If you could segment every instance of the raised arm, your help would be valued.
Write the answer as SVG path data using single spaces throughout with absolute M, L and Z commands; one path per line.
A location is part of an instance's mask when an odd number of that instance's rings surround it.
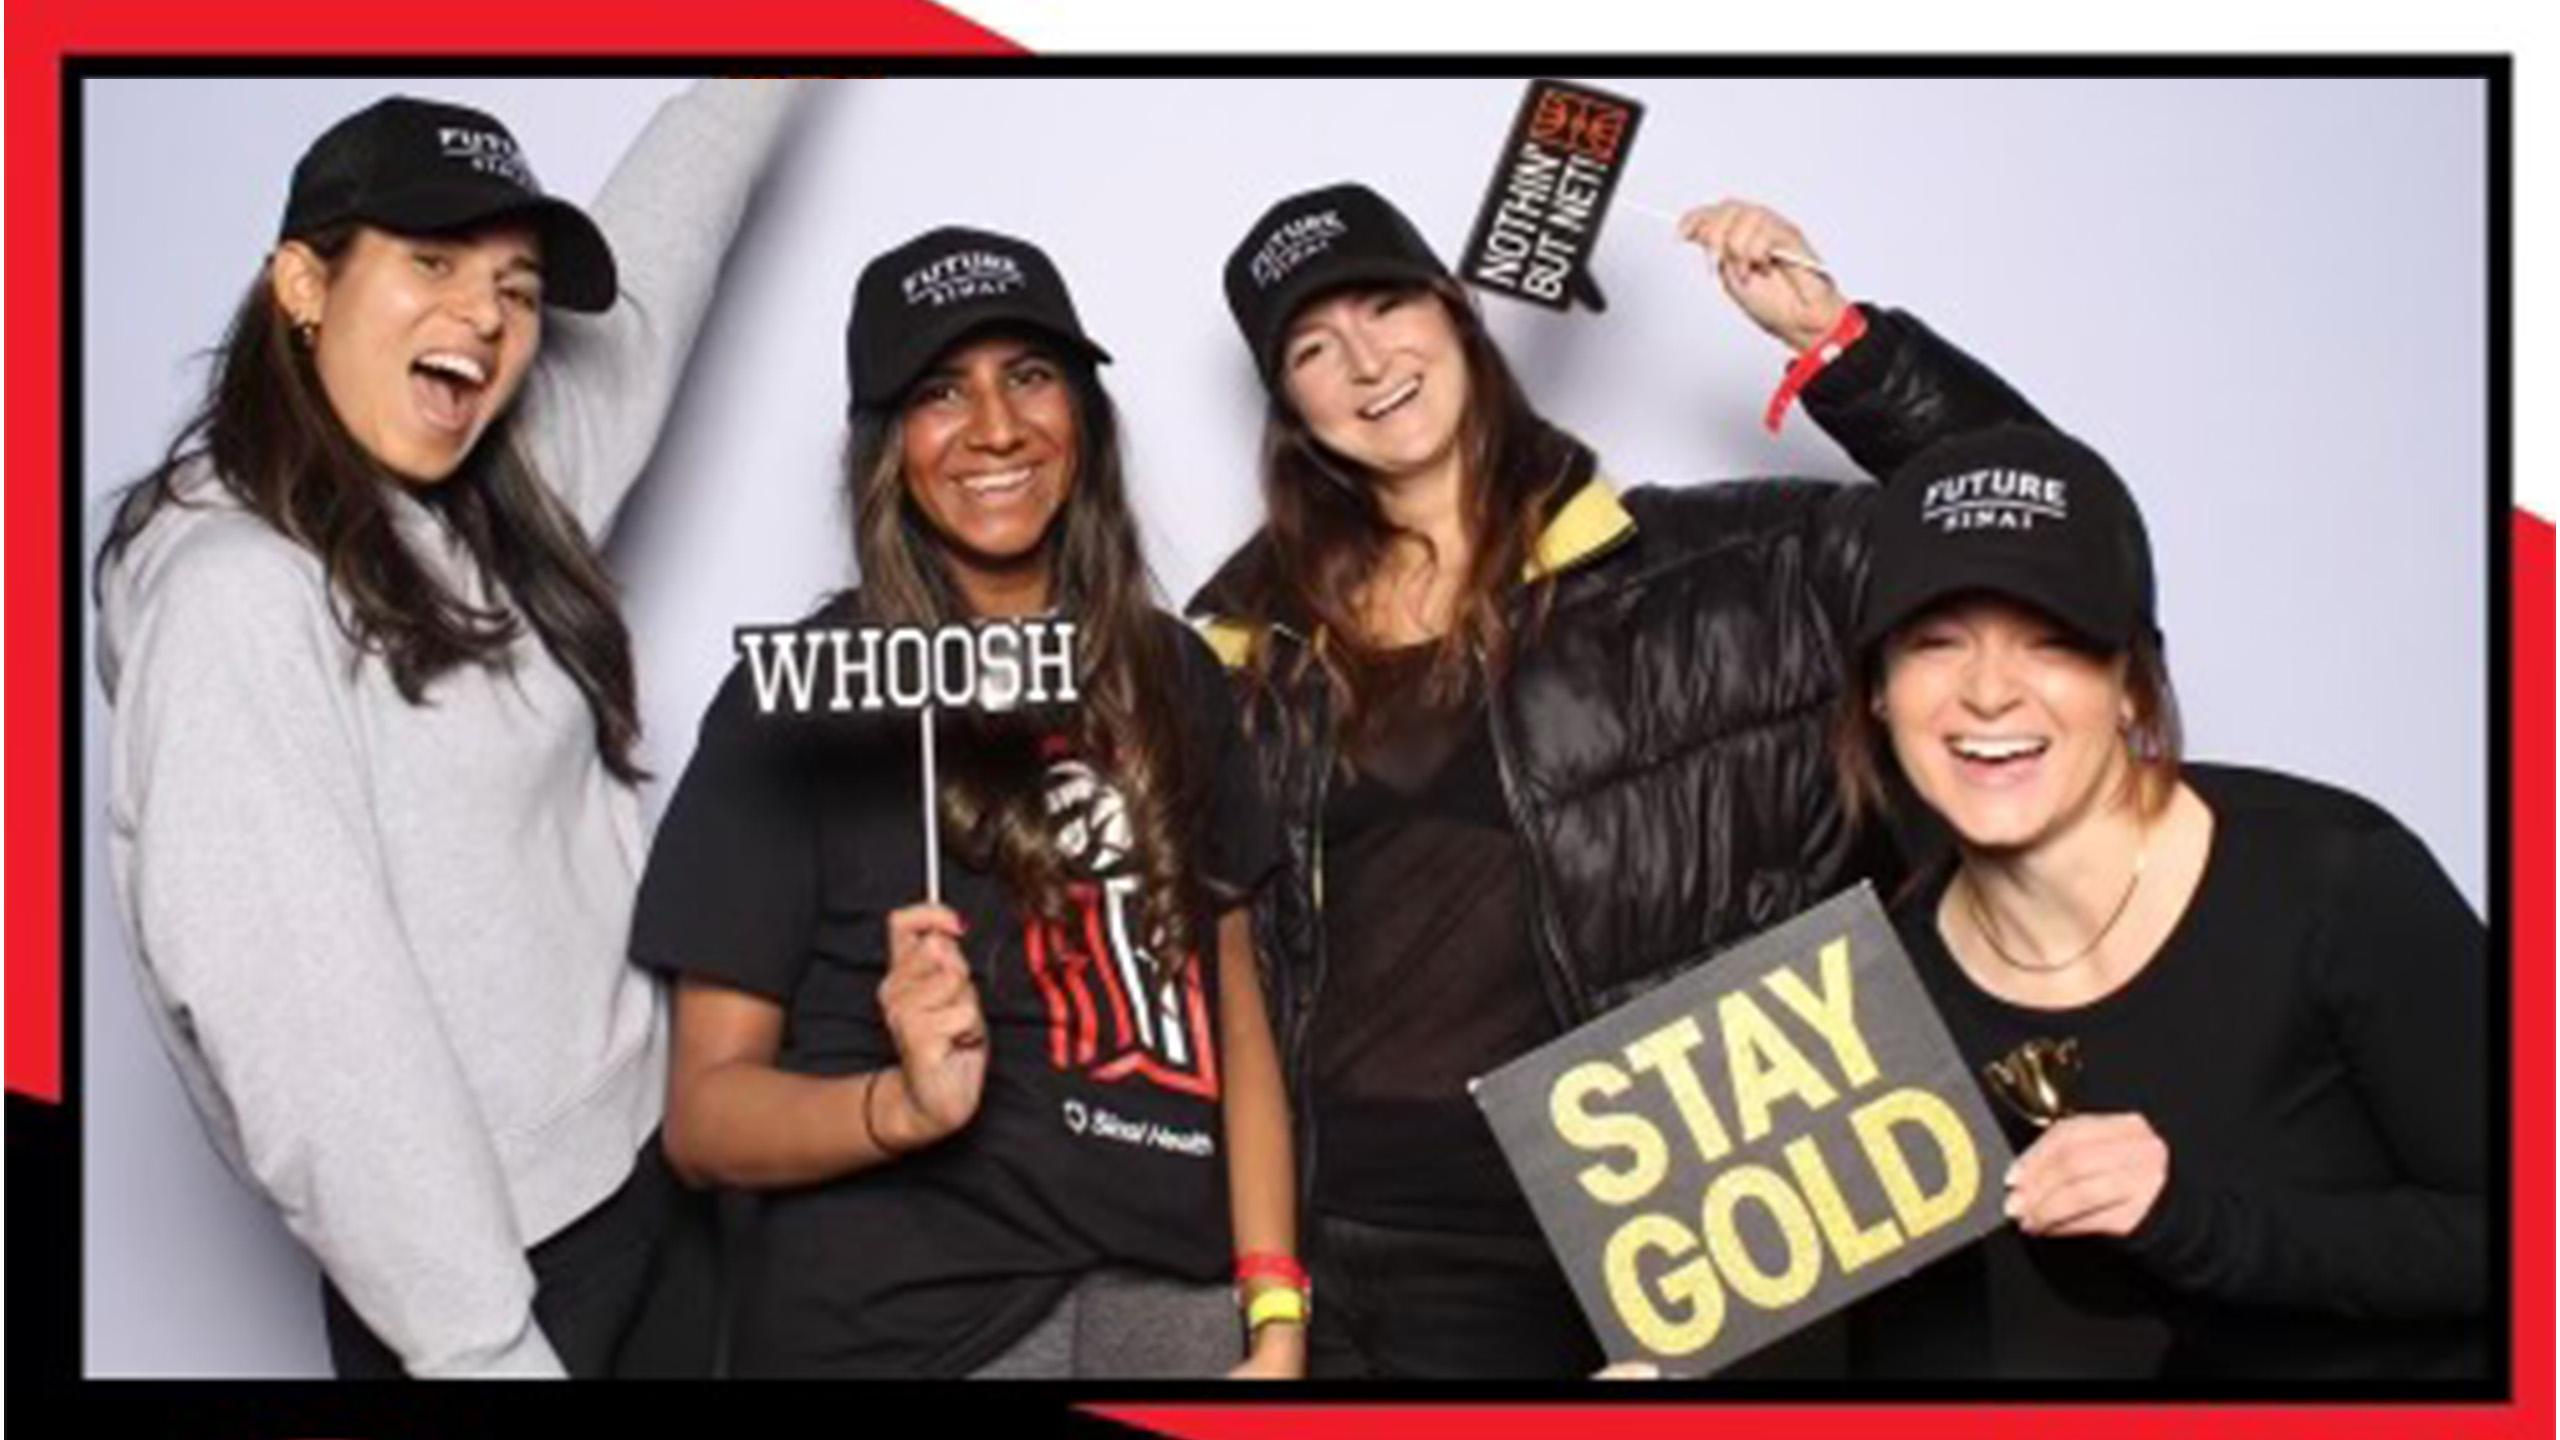
M 2046 423 L 2032 405 L 2000 376 L 1905 312 L 1871 305 L 1852 307 L 1801 230 L 1779 213 L 1751 202 L 1728 200 L 1690 210 L 1681 223 L 1683 235 L 1708 253 L 1728 297 L 1754 324 L 1785 346 L 1801 367 L 1791 373 L 1808 414 L 1871 476 L 1882 479 L 1934 440 L 1997 423 Z
M 371 1329 L 419 1376 L 562 1376 L 563 1368 L 531 1312 L 535 1287 L 506 1182 L 476 1101 L 409 950 L 388 890 L 351 701 L 316 562 L 245 519 L 227 530 L 208 525 L 139 588 L 116 688 L 110 813 L 120 895 L 161 1034 L 226 1160 L 267 1197 Z
M 614 251 L 621 297 L 602 315 L 555 314 L 519 410 L 520 434 L 544 480 L 559 493 L 591 537 L 601 544 L 628 490 L 649 461 L 754 186 L 788 121 L 804 80 L 703 80 L 662 106 L 624 156 L 590 208 Z

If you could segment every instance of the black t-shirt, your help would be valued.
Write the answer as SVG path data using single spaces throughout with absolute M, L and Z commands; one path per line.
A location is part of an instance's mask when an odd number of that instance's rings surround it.
M 967 1128 L 928 1149 L 831 1183 L 767 1194 L 740 1297 L 732 1364 L 742 1374 L 962 1376 L 1016 1341 L 1083 1271 L 1114 1263 L 1213 1282 L 1233 1263 L 1222 1128 L 1215 910 L 1240 902 L 1277 859 L 1277 832 L 1243 748 L 1228 684 L 1203 643 L 1166 616 L 1193 808 L 1185 828 L 1200 894 L 1189 963 L 1163 967 L 1142 953 L 1138 878 L 1122 872 L 1128 826 L 1108 777 L 1055 741 L 1041 747 L 1052 830 L 1077 875 L 1065 923 L 1040 919 L 997 878 L 943 854 L 944 900 L 967 921 L 966 950 L 988 1026 L 991 1058 L 979 1111 Z M 885 914 L 925 897 L 918 720 L 913 715 L 818 721 L 759 717 L 742 670 L 722 688 L 656 837 L 635 915 L 631 952 L 638 963 L 762 995 L 788 1011 L 779 1068 L 814 1075 L 851 1075 L 897 1063 L 875 993 L 886 972 Z M 967 717 L 944 716 L 937 735 L 945 766 L 970 742 Z
M 2065 1010 L 2030 1010 L 1987 995 L 1965 976 L 1936 929 L 1943 879 L 1897 912 L 1903 940 L 1974 1073 L 2029 1039 L 2077 1037 L 2082 1057 L 2076 1111 L 2142 1113 L 2170 1147 L 2168 1186 L 2130 1237 L 2029 1239 L 2011 1226 L 1868 1301 L 1852 1323 L 1859 1370 L 1879 1375 L 2349 1377 L 2481 1375 L 2488 1264 L 2486 946 L 2482 927 L 2419 841 L 2379 808 L 2349 794 L 2274 773 L 2191 765 L 2185 778 L 2217 818 L 2210 856 L 2188 908 L 2149 965 L 2097 1003 Z M 2035 1133 L 1993 1101 L 2021 1150 Z
M 1345 746 L 1351 772 L 1331 791 L 1323 818 L 1328 950 L 1322 1021 L 1311 1034 L 1315 1155 L 1313 1205 L 1324 1214 L 1418 1229 L 1536 1234 L 1536 1221 L 1481 1112 L 1466 1092 L 1467 1082 L 1554 1037 L 1559 1028 L 1532 954 L 1525 859 L 1505 802 L 1482 690 L 1438 699 L 1427 692 L 1435 642 L 1390 653 L 1367 733 Z

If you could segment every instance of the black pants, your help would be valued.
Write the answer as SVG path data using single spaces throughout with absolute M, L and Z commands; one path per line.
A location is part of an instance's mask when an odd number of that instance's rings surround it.
M 1318 1213 L 1307 1230 L 1314 1287 L 1308 1372 L 1314 1378 L 1520 1378 L 1587 1377 L 1602 1366 L 1601 1354 L 1565 1279 L 1539 1236 L 1485 1235 L 1392 1228 Z
M 1540 1237 L 1425 1231 L 1375 1225 L 1318 1213 L 1308 1228 L 1309 1268 L 1315 1287 L 1308 1370 L 1312 1378 L 1588 1378 L 1605 1360 L 1560 1269 Z M 1807 1326 L 1718 1371 L 1721 1380 L 1792 1382 L 1847 1378 L 1846 1326 L 1837 1314 Z
M 537 1280 L 534 1316 L 572 1378 L 711 1375 L 718 1336 L 717 1251 L 711 1197 L 686 1190 L 669 1171 L 655 1135 L 642 1147 L 631 1175 L 611 1197 L 526 1253 Z M 398 1356 L 367 1328 L 335 1286 L 323 1276 L 323 1307 L 334 1373 L 341 1379 L 398 1379 L 407 1374 Z

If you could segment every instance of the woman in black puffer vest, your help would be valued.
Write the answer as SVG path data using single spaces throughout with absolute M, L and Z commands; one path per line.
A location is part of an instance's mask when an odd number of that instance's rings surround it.
M 1537 416 L 1451 275 L 1399 210 L 1363 186 L 1340 185 L 1283 200 L 1255 225 L 1227 264 L 1226 292 L 1272 398 L 1263 451 L 1267 526 L 1220 570 L 1189 607 L 1238 679 L 1259 765 L 1285 820 L 1289 874 L 1266 890 L 1255 915 L 1294 1105 L 1316 1300 L 1310 1371 L 1316 1375 L 1506 1376 L 1587 1374 L 1602 1358 L 1465 1088 L 1467 1080 L 1894 861 L 1844 821 L 1825 746 L 1864 563 L 1861 521 L 1873 489 L 1791 479 L 1618 492 L 1584 445 Z M 1863 467 L 1881 476 L 1937 437 L 2036 413 L 2000 379 L 1905 314 L 1846 303 L 1790 223 L 1764 208 L 1731 202 L 1690 212 L 1682 233 L 1713 253 L 1726 291 L 1753 321 L 1798 353 L 1787 388 Z

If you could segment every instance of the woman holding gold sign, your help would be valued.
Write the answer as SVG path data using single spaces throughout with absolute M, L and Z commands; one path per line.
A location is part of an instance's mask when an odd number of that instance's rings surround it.
M 2141 515 L 2105 460 L 2052 430 L 2006 426 L 1941 443 L 1909 462 L 1873 513 L 1874 567 L 1857 637 L 1864 664 L 1843 710 L 1836 753 L 1851 803 L 1872 815 L 1913 794 L 1954 832 L 1956 863 L 1919 886 L 1898 915 L 1904 937 L 1958 1044 L 2031 1139 L 2005 1181 L 2015 1227 L 1869 1302 L 1858 1325 L 1860 1369 L 1881 1375 L 2439 1377 L 2482 1374 L 2488 1289 L 2484 930 L 2416 836 L 2361 797 L 2272 772 L 2180 763 L 2179 727 L 2155 616 L 2152 566 Z

